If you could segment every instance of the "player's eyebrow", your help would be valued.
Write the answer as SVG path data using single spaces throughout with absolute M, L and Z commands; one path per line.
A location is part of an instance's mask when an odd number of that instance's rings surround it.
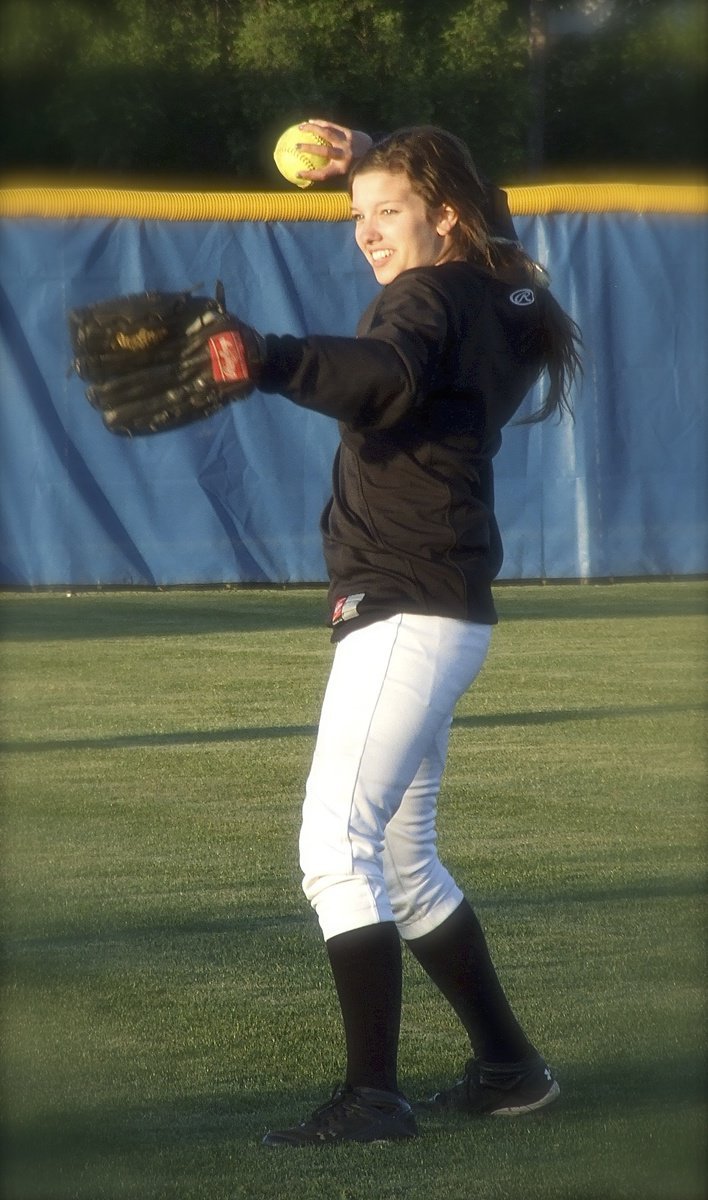
M 400 206 L 404 201 L 400 199 L 386 199 L 382 200 L 377 200 L 372 206 L 373 209 L 378 209 L 384 207 L 395 207 Z M 362 210 L 353 205 L 351 207 L 352 216 L 353 215 L 362 211 Z

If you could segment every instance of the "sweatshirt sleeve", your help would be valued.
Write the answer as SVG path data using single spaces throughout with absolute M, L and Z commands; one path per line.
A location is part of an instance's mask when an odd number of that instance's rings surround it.
M 436 268 L 418 268 L 403 273 L 384 288 L 358 338 L 326 336 L 297 337 L 267 335 L 264 366 L 258 386 L 261 391 L 279 393 L 300 406 L 328 415 L 355 429 L 388 429 L 424 400 L 431 389 L 441 385 L 440 372 L 450 336 L 450 318 L 444 296 L 430 275 Z

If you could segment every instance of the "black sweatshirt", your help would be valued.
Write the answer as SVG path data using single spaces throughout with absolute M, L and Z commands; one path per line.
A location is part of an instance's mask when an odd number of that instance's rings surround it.
M 341 441 L 334 463 L 333 494 L 322 515 L 321 525 L 335 641 L 352 629 L 399 612 L 442 615 L 491 624 L 497 621 L 490 587 L 502 564 L 502 546 L 495 517 L 492 460 L 501 445 L 501 430 L 517 410 L 542 369 L 544 291 L 500 281 L 462 261 L 403 271 L 375 298 L 360 320 L 356 338 L 267 336 L 265 365 L 259 386 L 263 392 L 279 392 L 297 404 L 339 420 Z

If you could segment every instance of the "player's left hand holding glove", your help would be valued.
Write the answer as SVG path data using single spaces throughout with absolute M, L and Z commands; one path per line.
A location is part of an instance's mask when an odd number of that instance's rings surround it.
M 257 383 L 263 359 L 263 340 L 257 332 L 226 311 L 220 286 L 215 299 L 183 293 L 149 292 L 118 297 L 69 312 L 69 331 L 74 357 L 73 366 L 79 376 L 89 384 L 85 392 L 90 403 L 101 412 L 104 423 L 111 432 L 126 436 L 147 435 L 180 427 L 210 416 L 232 401 L 247 397 Z

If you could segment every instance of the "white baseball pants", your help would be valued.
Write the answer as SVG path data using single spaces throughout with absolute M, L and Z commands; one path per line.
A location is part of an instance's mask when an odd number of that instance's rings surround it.
M 400 614 L 349 633 L 337 647 L 324 699 L 314 756 L 306 788 L 300 842 L 304 892 L 315 910 L 325 939 L 371 924 L 394 921 L 404 939 L 418 938 L 438 927 L 459 905 L 464 896 L 438 858 L 436 826 L 437 801 L 454 707 L 483 667 L 492 627 L 455 619 L 424 615 Z

